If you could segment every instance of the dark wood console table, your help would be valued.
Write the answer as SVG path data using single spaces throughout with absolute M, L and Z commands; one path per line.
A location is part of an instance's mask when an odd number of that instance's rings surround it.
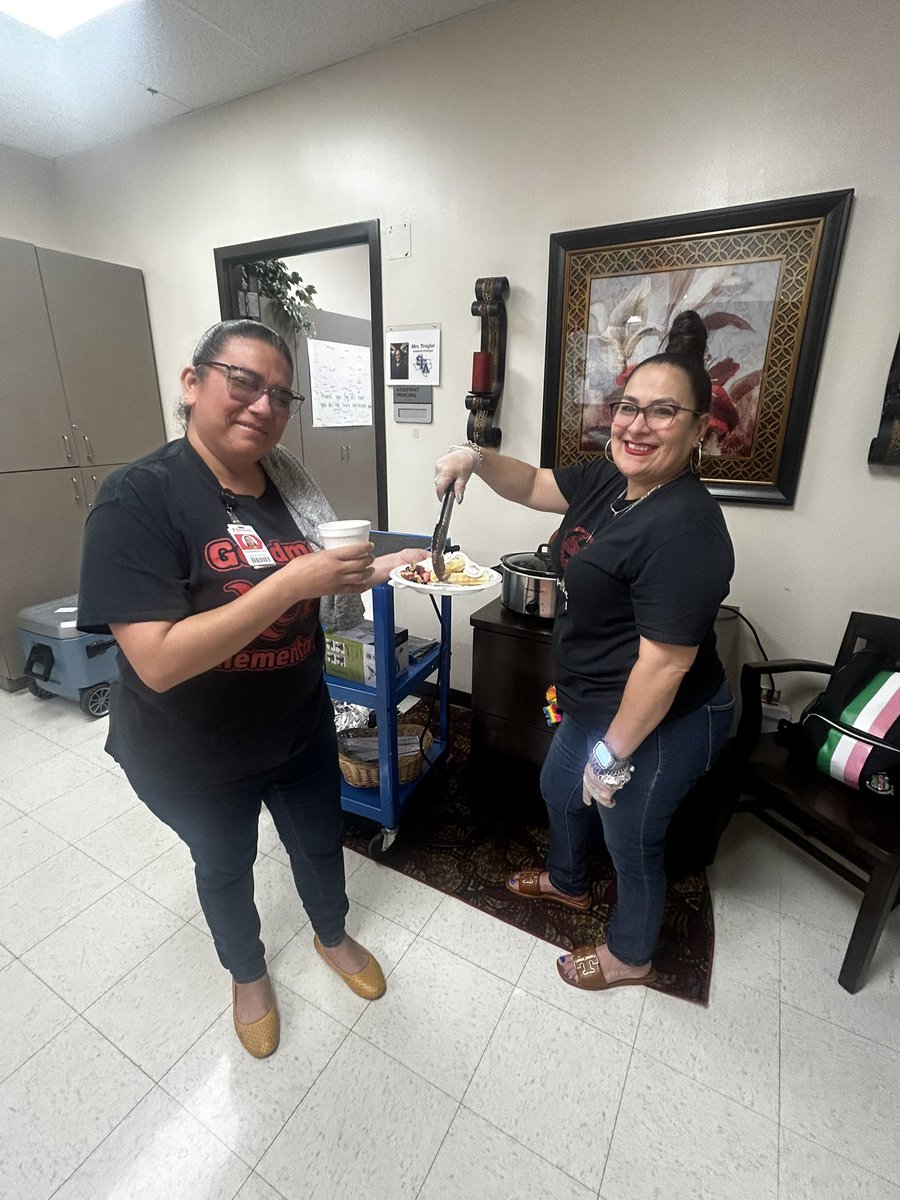
M 473 763 L 481 776 L 497 777 L 520 786 L 539 802 L 538 775 L 553 735 L 543 713 L 546 689 L 554 681 L 551 654 L 552 623 L 520 616 L 509 611 L 496 599 L 470 616 L 473 632 L 473 653 L 471 751 Z

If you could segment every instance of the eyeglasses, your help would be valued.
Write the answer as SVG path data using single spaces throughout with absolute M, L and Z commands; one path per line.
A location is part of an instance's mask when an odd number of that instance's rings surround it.
M 702 415 L 698 411 L 670 403 L 657 402 L 642 406 L 628 400 L 614 401 L 609 405 L 613 423 L 621 425 L 630 425 L 639 413 L 643 415 L 648 427 L 655 430 L 666 430 L 672 425 L 681 410 L 696 416 Z
M 204 360 L 193 365 L 196 367 L 205 366 L 222 368 L 225 372 L 227 388 L 231 398 L 243 404 L 251 405 L 264 394 L 268 394 L 271 407 L 275 415 L 289 419 L 297 413 L 305 397 L 288 388 L 277 386 L 267 386 L 262 376 L 252 370 L 231 364 L 209 360 Z

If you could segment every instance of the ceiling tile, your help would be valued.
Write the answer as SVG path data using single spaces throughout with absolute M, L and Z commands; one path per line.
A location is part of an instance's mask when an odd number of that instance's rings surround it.
M 0 144 L 47 158 L 56 158 L 94 146 L 108 139 L 109 133 L 84 124 L 69 115 L 63 106 L 43 98 L 37 99 L 0 92 Z
M 487 3 L 483 0 L 389 0 L 390 5 L 407 24 L 410 30 L 418 30 L 443 21 L 480 9 L 493 6 L 501 0 L 491 0 Z
M 279 65 L 268 63 L 257 54 L 194 13 L 171 0 L 141 0 L 113 11 L 103 19 L 102 33 L 87 26 L 65 37 L 60 54 L 68 72 L 97 79 L 112 65 L 116 73 L 153 88 L 192 109 L 234 98 L 265 87 L 285 74 Z
M 306 73 L 360 55 L 407 33 L 412 26 L 398 14 L 389 0 L 330 0 L 326 5 L 319 0 L 257 0 L 250 6 L 243 0 L 179 0 L 185 5 L 221 28 L 226 29 L 263 58 L 279 64 L 283 71 L 293 74 Z
M 58 157 L 157 125 L 190 110 L 229 101 L 262 90 L 290 76 L 305 74 L 358 56 L 399 39 L 421 28 L 497 2 L 478 0 L 304 0 L 134 0 L 55 40 L 0 14 L 0 143 L 46 157 Z

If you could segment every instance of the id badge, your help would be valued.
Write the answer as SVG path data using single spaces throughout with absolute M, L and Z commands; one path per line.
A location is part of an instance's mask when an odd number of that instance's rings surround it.
M 235 542 L 247 565 L 257 569 L 276 565 L 263 541 L 252 526 L 244 524 L 228 524 L 227 529 L 229 535 Z

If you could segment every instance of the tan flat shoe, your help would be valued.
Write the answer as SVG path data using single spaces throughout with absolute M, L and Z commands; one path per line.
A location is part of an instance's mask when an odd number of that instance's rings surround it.
M 345 972 L 330 959 L 316 934 L 314 940 L 315 949 L 324 960 L 344 981 L 355 994 L 366 1000 L 373 1000 L 382 996 L 386 989 L 386 984 L 381 968 L 373 956 L 369 953 L 367 965 L 359 972 L 353 973 Z
M 236 986 L 233 980 L 233 1021 L 236 1034 L 243 1047 L 255 1058 L 266 1058 L 278 1048 L 280 1037 L 280 1020 L 277 1006 L 274 1001 L 271 1009 L 259 1020 L 246 1024 L 238 1021 L 236 1013 Z

